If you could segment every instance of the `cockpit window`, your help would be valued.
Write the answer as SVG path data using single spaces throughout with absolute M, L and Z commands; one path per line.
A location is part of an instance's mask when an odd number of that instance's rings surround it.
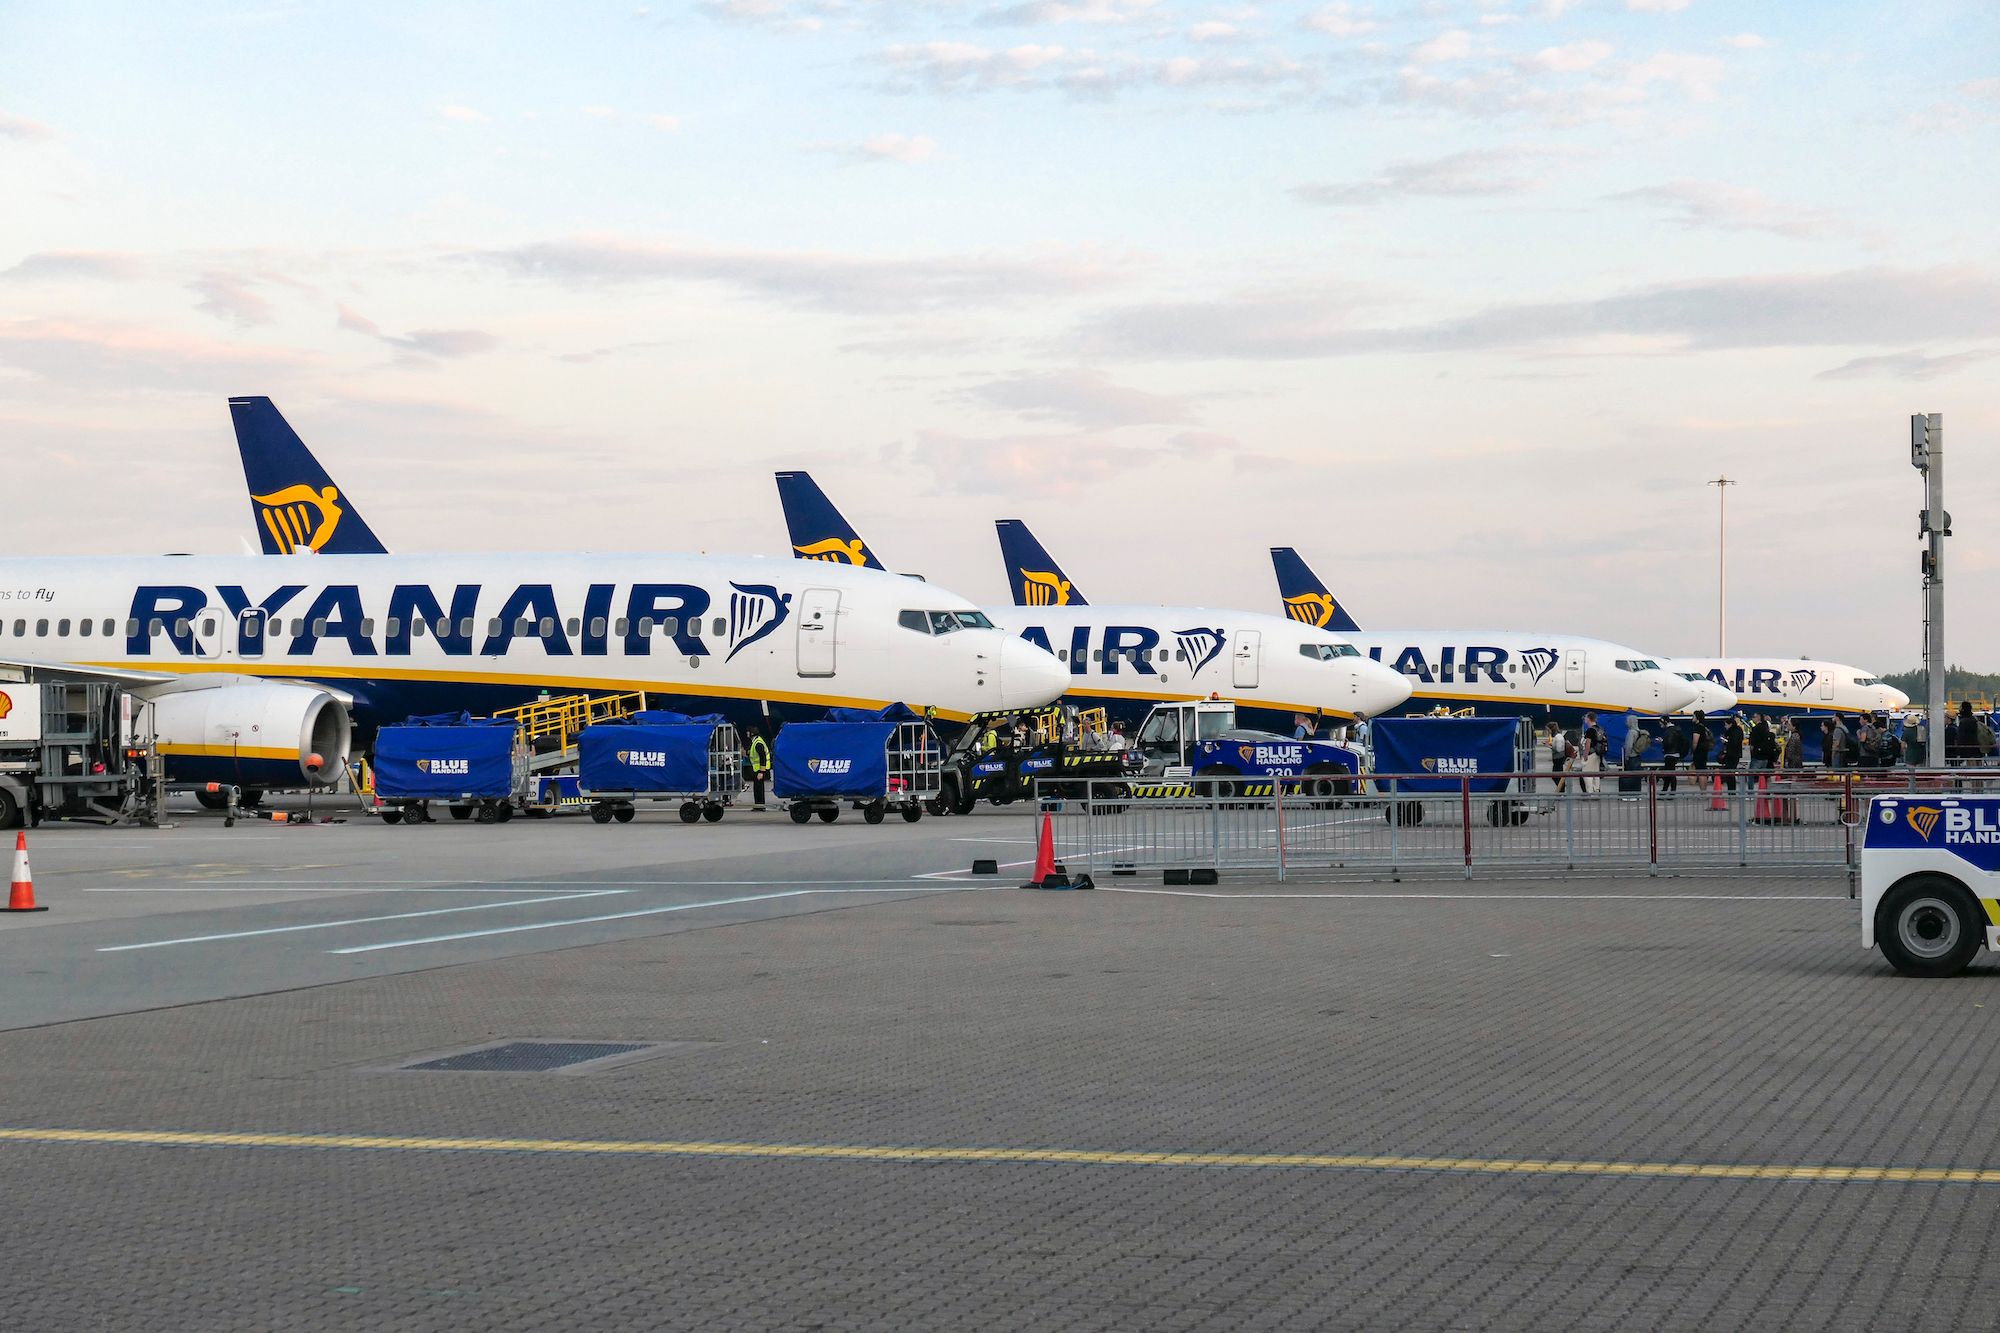
M 928 614 L 918 610 L 904 610 L 899 613 L 898 622 L 901 627 L 926 634 L 931 633 Z
M 1658 663 L 1649 659 L 1617 659 L 1614 664 L 1617 670 L 1629 672 L 1638 672 L 1658 670 Z
M 1342 643 L 1313 642 L 1300 645 L 1300 655 L 1310 659 L 1325 661 L 1331 661 L 1347 657 L 1360 657 L 1359 650 L 1350 644 Z
M 1855 685 L 1865 687 L 1882 685 L 1884 683 L 1878 678 L 1856 678 Z
M 987 616 L 976 610 L 949 611 L 945 610 L 904 610 L 899 613 L 898 622 L 902 627 L 934 635 L 944 635 L 963 629 L 993 629 L 994 625 Z
M 995 629 L 993 622 L 982 612 L 974 610 L 956 612 L 957 618 L 963 627 L 971 629 Z

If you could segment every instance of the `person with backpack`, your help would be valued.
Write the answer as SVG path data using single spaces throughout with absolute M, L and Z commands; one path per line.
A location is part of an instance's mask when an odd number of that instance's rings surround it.
M 1686 742 L 1679 728 L 1670 721 L 1664 724 L 1662 737 L 1663 753 L 1661 787 L 1662 793 L 1671 794 L 1677 792 L 1677 770 Z
M 1642 782 L 1637 775 L 1643 768 L 1643 756 L 1651 744 L 1652 737 L 1641 725 L 1636 712 L 1628 710 L 1624 720 L 1626 728 L 1621 753 L 1623 775 L 1618 779 L 1621 799 L 1636 800 Z
M 1580 734 L 1578 769 L 1586 773 L 1602 771 L 1608 750 L 1608 737 L 1599 724 L 1595 712 L 1586 712 L 1583 716 L 1583 725 Z M 1601 778 L 1579 778 L 1581 793 L 1592 794 L 1601 791 Z
M 1747 737 L 1751 771 L 1768 770 L 1777 767 L 1778 751 L 1776 738 L 1767 720 L 1760 716 L 1754 722 Z
M 1720 766 L 1724 771 L 1724 784 L 1732 794 L 1736 789 L 1736 771 L 1742 766 L 1746 739 L 1744 730 L 1739 719 L 1731 717 L 1725 726 L 1720 754 Z
M 1566 790 L 1565 772 L 1567 768 L 1571 748 L 1566 734 L 1557 722 L 1551 720 L 1547 740 L 1555 791 L 1559 794 Z
M 1986 766 L 1995 753 L 1996 745 L 1996 735 L 1990 717 L 1985 715 L 1978 715 L 1975 719 L 1975 743 L 1977 747 L 1977 754 L 1973 761 L 1976 766 Z
M 1713 746 L 1713 736 L 1704 712 L 1699 710 L 1693 714 L 1693 725 L 1688 752 L 1692 767 L 1697 774 L 1696 783 L 1700 785 L 1701 775 L 1706 771 Z

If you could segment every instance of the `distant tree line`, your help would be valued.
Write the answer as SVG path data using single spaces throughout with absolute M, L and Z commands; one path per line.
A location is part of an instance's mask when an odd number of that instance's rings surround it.
M 1978 695 L 1991 699 L 2000 697 L 2000 673 L 1975 672 L 1952 664 L 1946 671 L 1946 693 L 1950 698 Z M 1928 672 L 1922 669 L 1882 675 L 1885 683 L 1905 693 L 1915 702 L 1921 704 L 1928 696 Z

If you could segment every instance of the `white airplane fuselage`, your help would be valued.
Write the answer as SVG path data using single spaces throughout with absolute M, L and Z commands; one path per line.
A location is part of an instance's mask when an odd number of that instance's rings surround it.
M 995 606 L 983 608 L 993 621 L 1055 655 L 1068 677 L 1064 698 L 1084 706 L 1104 706 L 1117 720 L 1133 721 L 1156 703 L 1215 698 L 1230 702 L 1289 732 L 1291 714 L 1343 719 L 1392 712 L 1409 698 L 1409 682 L 1355 651 L 1350 638 L 1256 612 L 1188 607 L 1077 605 L 1069 606 Z
M 1586 712 L 1621 713 L 1628 708 L 1647 715 L 1669 714 L 1689 706 L 1700 695 L 1696 688 L 1636 649 L 1602 640 L 1497 630 L 1361 631 L 1338 634 L 1372 659 L 1401 674 L 1412 688 L 1408 712 L 1469 709 L 1482 714 L 1544 716 L 1568 723 Z
M 504 555 L 463 556 L 306 556 L 0 559 L 0 661 L 107 669 L 178 678 L 135 691 L 187 694 L 204 682 L 252 684 L 314 686 L 337 695 L 365 725 L 460 708 L 479 712 L 562 691 L 643 690 L 661 705 L 751 718 L 834 705 L 934 707 L 945 718 L 1045 704 L 1060 695 L 1069 679 L 1049 655 L 994 627 L 916 634 L 898 623 L 905 609 L 978 617 L 970 601 L 939 587 L 877 572 L 787 560 L 680 555 Z M 187 757 L 216 752 L 212 739 L 162 749 Z M 294 758 L 290 738 L 277 738 L 261 758 Z M 256 748 L 236 734 L 228 747 L 239 755 Z
M 1892 712 L 1909 707 L 1909 697 L 1861 668 L 1812 659 L 1678 658 L 1667 664 L 1672 670 L 1699 676 L 1735 693 L 1739 712 L 1795 716 Z

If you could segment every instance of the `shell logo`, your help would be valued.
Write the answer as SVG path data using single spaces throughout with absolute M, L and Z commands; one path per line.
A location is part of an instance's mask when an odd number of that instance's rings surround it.
M 5 720 L 11 713 L 13 709 L 13 702 L 10 695 L 4 691 L 0 691 L 0 720 Z

